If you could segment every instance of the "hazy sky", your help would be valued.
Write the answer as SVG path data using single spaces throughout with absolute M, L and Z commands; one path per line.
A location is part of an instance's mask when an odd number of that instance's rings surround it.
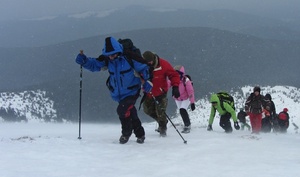
M 282 16 L 282 18 L 300 17 L 300 0 L 185 0 L 187 1 L 179 0 L 0 0 L 0 19 L 1 21 L 5 20 L 18 19 L 38 18 L 46 16 L 54 16 L 58 15 L 90 11 L 99 11 L 114 8 L 121 8 L 133 5 L 145 5 L 157 8 L 190 8 L 203 10 L 218 9 L 222 8 L 231 9 L 248 12 L 253 11 L 258 14 L 265 13 L 269 15 L 273 15 Z

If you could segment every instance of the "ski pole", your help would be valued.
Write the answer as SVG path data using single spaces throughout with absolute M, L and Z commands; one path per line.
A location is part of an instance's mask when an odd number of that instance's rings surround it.
M 80 91 L 79 102 L 79 134 L 78 139 L 82 139 L 81 136 L 81 109 L 82 105 L 81 107 L 82 97 L 82 77 L 83 73 L 82 64 L 80 67 L 80 86 L 79 93 Z M 83 50 L 80 50 L 80 54 L 83 54 Z
M 181 138 L 186 145 L 187 143 L 187 142 L 183 137 L 174 124 L 164 110 L 164 113 L 167 118 L 171 123 Z M 159 103 L 152 93 L 151 91 L 150 93 L 151 95 L 158 107 L 160 108 L 159 105 Z
M 293 121 L 292 125 L 294 126 L 295 133 L 297 134 L 298 133 L 298 129 L 299 129 L 298 125 L 296 125 Z

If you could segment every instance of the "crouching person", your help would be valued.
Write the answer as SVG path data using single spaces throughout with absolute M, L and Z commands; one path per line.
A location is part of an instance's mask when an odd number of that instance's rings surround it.
M 217 112 L 217 110 L 220 115 L 220 120 L 219 124 L 225 131 L 225 133 L 231 133 L 233 130 L 231 125 L 230 118 L 232 118 L 234 122 L 234 126 L 237 131 L 238 129 L 239 131 L 240 127 L 237 120 L 236 113 L 232 106 L 227 103 L 228 102 L 223 101 L 222 104 L 217 94 L 212 94 L 210 101 L 212 105 L 211 107 L 211 111 L 209 120 L 209 124 L 207 130 L 209 131 L 213 131 L 212 126 L 216 112 Z M 223 104 L 223 106 L 220 105 Z
M 279 132 L 284 133 L 286 133 L 289 126 L 289 118 L 288 109 L 286 108 L 284 108 L 283 111 L 278 114 L 278 118 Z

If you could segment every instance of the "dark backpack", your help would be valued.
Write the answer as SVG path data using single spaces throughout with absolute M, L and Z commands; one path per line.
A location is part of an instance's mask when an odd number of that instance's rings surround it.
M 123 52 L 126 57 L 127 60 L 133 68 L 133 64 L 132 59 L 144 64 L 147 64 L 147 62 L 142 56 L 140 49 L 135 46 L 134 45 L 131 39 L 128 38 L 124 39 L 118 39 L 118 41 L 123 47 Z
M 141 53 L 140 49 L 135 46 L 134 45 L 132 41 L 133 40 L 126 38 L 128 39 L 118 39 L 118 41 L 123 47 L 123 51 L 128 52 L 126 51 L 131 51 L 140 56 L 142 56 Z
M 217 95 L 220 101 L 221 108 L 224 110 L 225 110 L 223 102 L 226 102 L 228 104 L 235 110 L 235 106 L 233 97 L 226 92 L 221 92 L 217 93 Z
M 142 56 L 140 49 L 135 46 L 134 45 L 131 39 L 127 38 L 128 39 L 118 39 L 118 41 L 123 47 L 123 53 L 126 59 L 132 68 L 134 68 L 132 59 L 133 60 L 135 60 L 141 63 L 146 64 L 147 64 L 147 62 Z M 107 67 L 109 60 L 109 59 L 110 58 L 106 57 L 104 58 Z M 98 59 L 100 61 L 104 59 L 101 59 L 100 60 L 100 55 Z M 106 70 L 106 68 L 103 69 Z
M 193 82 L 190 75 L 186 74 L 185 76 L 184 74 L 184 79 L 183 82 L 185 87 L 186 85 L 186 78 L 188 78 L 191 82 L 193 86 Z

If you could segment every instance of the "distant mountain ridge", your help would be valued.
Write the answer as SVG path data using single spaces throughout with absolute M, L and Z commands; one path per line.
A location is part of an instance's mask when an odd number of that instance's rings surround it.
M 165 11 L 160 11 L 146 7 L 140 6 L 133 6 L 123 9 L 115 9 L 99 12 L 87 12 L 79 14 L 71 14 L 54 17 L 49 17 L 5 23 L 0 24 L 0 47 L 33 47 L 50 45 L 72 40 L 89 37 L 101 34 L 109 34 L 124 31 L 154 28 L 185 27 L 209 27 L 252 35 L 263 38 L 286 40 L 300 40 L 300 24 L 296 21 L 283 21 L 280 19 L 272 19 L 244 13 L 228 10 L 220 10 L 202 11 L 187 9 L 180 9 Z
M 195 88 L 197 91 L 196 98 L 200 98 L 209 93 L 221 90 L 227 90 L 242 85 L 256 84 L 264 86 L 269 85 L 290 85 L 296 87 L 300 87 L 299 69 L 300 41 L 271 40 L 259 38 L 253 36 L 205 27 L 190 27 L 188 28 L 162 28 L 139 30 L 110 34 L 117 38 L 131 38 L 134 42 L 142 51 L 149 50 L 156 52 L 159 56 L 168 60 L 173 65 L 181 64 L 185 66 L 186 72 L 192 76 Z M 78 100 L 79 90 L 79 67 L 74 60 L 80 49 L 83 49 L 87 56 L 98 57 L 101 53 L 106 35 L 102 35 L 48 46 L 32 48 L 16 48 L 6 49 L 0 48 L 0 53 L 7 58 L 0 60 L 0 69 L 4 74 L 0 75 L 0 92 L 21 92 L 25 90 L 43 90 L 50 94 L 51 99 L 55 102 L 54 106 L 57 111 L 57 117 L 61 117 L 73 120 L 77 119 Z M 112 101 L 105 86 L 105 82 L 108 75 L 107 72 L 94 73 L 84 70 L 83 75 L 83 108 L 84 112 L 92 121 L 101 117 L 107 118 L 115 116 L 114 111 L 116 103 Z M 170 100 L 170 112 L 174 111 L 174 103 Z M 111 105 L 111 109 L 106 109 L 107 105 Z

